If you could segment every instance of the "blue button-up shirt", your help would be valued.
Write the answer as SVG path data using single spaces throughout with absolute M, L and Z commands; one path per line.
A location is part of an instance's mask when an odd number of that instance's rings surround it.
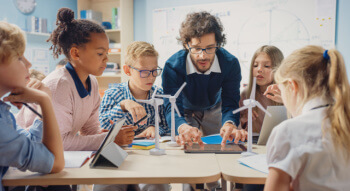
M 128 84 L 128 82 L 124 82 L 116 85 L 116 86 L 105 91 L 105 93 L 102 102 L 101 102 L 99 119 L 101 124 L 101 127 L 105 129 L 110 129 L 112 126 L 110 120 L 117 122 L 122 118 L 126 117 L 126 121 L 125 121 L 124 125 L 133 125 L 133 120 L 132 116 L 129 112 L 125 112 L 121 109 L 120 102 L 127 99 L 137 102 L 131 93 Z M 145 108 L 147 114 L 150 114 L 150 116 L 147 120 L 147 123 L 143 125 L 139 125 L 135 135 L 139 134 L 150 126 L 155 126 L 155 109 L 151 105 L 144 103 L 138 103 Z M 170 132 L 170 130 L 168 126 L 165 117 L 163 104 L 159 108 L 159 119 L 160 117 L 159 126 L 159 131 L 160 135 L 164 135 Z M 152 86 L 147 99 L 151 99 L 151 96 L 155 90 L 155 86 Z M 163 90 L 159 87 L 156 94 L 163 94 Z
M 53 166 L 54 160 L 54 155 L 41 143 L 42 137 L 42 131 L 43 125 L 40 120 L 35 120 L 33 125 L 27 130 L 23 129 L 17 125 L 14 117 L 12 113 L 10 113 L 10 106 L 1 101 L 0 102 L 0 191 L 3 191 L 4 189 L 1 182 L 4 175 L 7 171 L 9 167 L 16 167 L 22 171 L 29 170 L 34 172 L 47 173 L 51 172 Z

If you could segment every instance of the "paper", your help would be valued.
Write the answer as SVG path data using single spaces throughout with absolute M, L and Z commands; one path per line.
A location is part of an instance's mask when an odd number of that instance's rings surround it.
M 93 151 L 64 151 L 65 167 L 66 168 L 79 168 L 83 165 L 86 160 L 90 158 L 93 153 Z
M 267 174 L 268 174 L 268 167 L 267 163 L 266 154 L 260 154 L 256 155 L 247 157 L 243 157 L 238 159 L 238 162 L 241 163 L 241 164 L 253 169 L 264 173 Z

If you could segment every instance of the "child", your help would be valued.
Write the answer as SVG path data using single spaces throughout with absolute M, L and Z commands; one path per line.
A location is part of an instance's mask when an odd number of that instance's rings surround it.
M 153 86 L 156 77 L 160 75 L 162 71 L 157 62 L 158 54 L 152 45 L 146 42 L 136 41 L 129 45 L 127 49 L 126 61 L 126 65 L 123 66 L 124 71 L 130 78 L 128 82 L 122 83 L 117 86 L 106 91 L 101 104 L 100 111 L 100 121 L 104 129 L 110 129 L 111 127 L 109 120 L 117 121 L 126 115 L 126 120 L 125 125 L 130 125 L 148 114 L 150 114 L 147 120 L 146 120 L 138 126 L 135 137 L 155 138 L 155 123 L 154 119 L 155 111 L 153 106 L 143 103 L 137 103 L 136 99 L 150 99 L 155 90 L 155 86 Z M 169 184 L 141 184 L 139 185 L 94 185 L 94 191 L 105 190 L 126 190 L 131 187 L 135 190 L 169 190 Z M 161 106 L 159 111 L 160 121 L 160 135 L 163 135 L 169 132 L 169 131 L 164 114 L 163 106 Z M 162 88 L 158 88 L 157 94 L 163 94 Z
M 42 113 L 43 119 L 36 119 L 31 128 L 26 131 L 17 126 L 13 114 L 9 112 L 9 105 L 0 100 L 0 166 L 0 190 L 4 190 L 2 183 L 2 178 L 10 166 L 16 167 L 20 170 L 28 170 L 43 173 L 56 173 L 61 171 L 64 167 L 63 146 L 57 122 L 54 113 L 50 98 L 47 94 L 41 91 L 25 87 L 26 82 L 29 78 L 29 73 L 28 69 L 31 65 L 23 56 L 25 48 L 25 36 L 23 31 L 17 26 L 4 22 L 0 22 L 0 98 L 11 91 L 9 96 L 4 98 L 4 101 L 8 101 L 21 107 L 22 103 L 36 103 L 40 105 Z M 43 127 L 45 129 L 42 134 Z
M 150 117 L 138 126 L 138 130 L 136 132 L 137 137 L 155 138 L 154 118 L 155 112 L 153 106 L 143 103 L 137 103 L 137 99 L 145 100 L 146 99 L 150 99 L 154 91 L 156 86 L 153 86 L 156 77 L 160 75 L 162 71 L 157 62 L 158 54 L 152 45 L 146 42 L 136 41 L 129 45 L 127 49 L 126 61 L 126 65 L 123 66 L 124 71 L 130 78 L 128 82 L 122 83 L 117 86 L 106 91 L 101 104 L 100 111 L 100 121 L 103 129 L 110 129 L 112 125 L 108 122 L 111 118 L 114 122 L 125 116 L 127 120 L 126 119 L 125 125 L 130 125 L 150 113 Z M 163 135 L 169 132 L 169 131 L 164 114 L 163 106 L 161 106 L 159 111 L 160 121 L 160 135 Z M 158 87 L 157 94 L 163 94 L 162 89 Z
M 100 105 L 100 100 L 97 81 L 93 75 L 97 76 L 101 75 L 106 67 L 109 44 L 108 39 L 103 28 L 98 24 L 88 20 L 75 20 L 73 11 L 67 8 L 61 8 L 58 12 L 56 21 L 57 27 L 51 35 L 48 41 L 52 42 L 52 46 L 53 52 L 56 57 L 63 53 L 66 57 L 68 61 L 65 67 L 56 70 L 49 74 L 43 81 L 52 91 L 52 97 L 56 115 L 59 120 L 59 126 L 63 141 L 64 150 L 97 150 L 107 133 L 102 131 L 98 118 L 98 109 Z M 123 128 L 118 134 L 115 141 L 119 145 L 130 144 L 134 137 L 133 128 Z
M 267 144 L 267 160 L 269 168 L 269 173 L 266 183 L 265 190 L 348 190 L 350 183 L 349 179 L 350 171 L 349 153 L 350 155 L 350 88 L 343 59 L 340 53 L 336 49 L 326 50 L 318 46 L 307 46 L 294 52 L 284 60 L 276 72 L 275 79 L 281 92 L 281 96 L 284 104 L 293 117 L 274 128 Z
M 281 63 L 283 59 L 283 55 L 281 51 L 277 47 L 268 45 L 264 45 L 257 50 L 254 54 L 251 62 L 250 71 L 250 75 L 249 84 L 248 88 L 244 89 L 241 94 L 241 98 L 239 104 L 241 108 L 243 105 L 243 100 L 249 99 L 252 89 L 253 81 L 253 77 L 256 77 L 256 90 L 255 99 L 261 103 L 264 108 L 268 106 L 275 105 L 279 104 L 267 98 L 264 93 L 268 86 L 274 83 L 273 70 L 277 68 Z M 253 132 L 260 133 L 260 132 L 265 114 L 263 111 L 257 108 L 254 108 L 252 113 L 253 121 Z M 247 110 L 245 110 L 240 112 L 240 119 L 242 128 L 247 128 L 248 114 Z

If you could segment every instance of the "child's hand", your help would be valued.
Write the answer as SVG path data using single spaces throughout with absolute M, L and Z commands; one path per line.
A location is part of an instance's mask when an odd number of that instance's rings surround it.
M 135 133 L 134 132 L 137 128 L 136 126 L 132 126 L 128 125 L 130 126 L 123 126 L 117 135 L 114 142 L 118 145 L 120 146 L 125 145 L 131 144 L 133 141 Z
M 143 131 L 143 132 L 136 136 L 134 137 L 137 138 L 146 137 L 148 139 L 152 138 L 152 140 L 155 136 L 155 127 L 153 126 L 151 126 L 149 127 Z
M 124 100 L 120 102 L 120 105 L 123 111 L 128 111 L 132 116 L 134 122 L 136 122 L 142 118 L 147 115 L 145 108 L 141 105 L 135 102 L 136 101 L 128 100 Z M 143 120 L 145 121 L 140 122 L 140 125 L 142 125 L 146 124 L 147 120 Z
M 106 133 L 104 132 L 108 132 L 110 131 L 106 129 L 102 129 L 101 127 L 99 134 Z
M 268 86 L 265 92 L 264 93 L 265 96 L 270 99 L 278 103 L 283 103 L 283 101 L 281 97 L 281 92 L 278 86 L 278 84 L 274 84 L 269 86 Z
M 48 98 L 49 96 L 45 93 L 39 90 L 38 90 L 31 88 L 23 87 L 19 87 L 21 88 L 16 88 L 12 90 L 10 95 L 9 96 L 4 98 L 4 101 L 12 102 L 11 103 L 20 109 L 22 106 L 21 102 L 22 103 L 36 103 L 40 105 L 43 100 L 47 97 Z
M 37 89 L 42 91 L 46 93 L 51 97 L 52 97 L 51 92 L 51 90 L 43 83 L 41 81 L 34 78 L 30 78 L 30 81 L 28 82 L 27 87 Z

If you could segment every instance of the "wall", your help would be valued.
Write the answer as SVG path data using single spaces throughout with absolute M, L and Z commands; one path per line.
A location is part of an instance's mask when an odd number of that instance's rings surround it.
M 167 8 L 169 7 L 184 6 L 203 4 L 208 4 L 213 3 L 213 0 L 155 0 L 134 0 L 134 39 L 143 41 L 152 42 L 153 19 L 152 17 L 154 9 Z M 347 69 L 348 76 L 350 77 L 350 12 L 347 10 L 350 10 L 350 0 L 337 0 L 337 13 L 336 36 L 336 48 L 341 52 L 344 57 Z M 236 0 L 217 0 L 214 2 L 230 2 Z
M 77 0 L 36 0 L 37 5 L 35 9 L 31 14 L 25 15 L 20 12 L 15 6 L 13 0 L 0 0 L 0 20 L 6 20 L 6 21 L 17 25 L 24 30 L 26 30 L 26 18 L 29 16 L 34 16 L 42 18 L 48 18 L 48 31 L 51 32 L 55 28 L 56 16 L 58 9 L 63 7 L 67 7 L 71 9 L 76 12 L 77 10 Z M 50 47 L 50 43 L 46 43 L 45 40 L 49 37 L 38 36 L 34 36 L 30 35 L 27 39 L 27 49 L 33 49 L 40 48 L 47 49 Z M 56 60 L 52 56 L 50 50 L 49 61 L 49 67 L 50 71 L 54 70 L 55 66 L 59 59 L 63 59 L 63 56 Z M 35 66 L 35 63 L 32 64 Z

